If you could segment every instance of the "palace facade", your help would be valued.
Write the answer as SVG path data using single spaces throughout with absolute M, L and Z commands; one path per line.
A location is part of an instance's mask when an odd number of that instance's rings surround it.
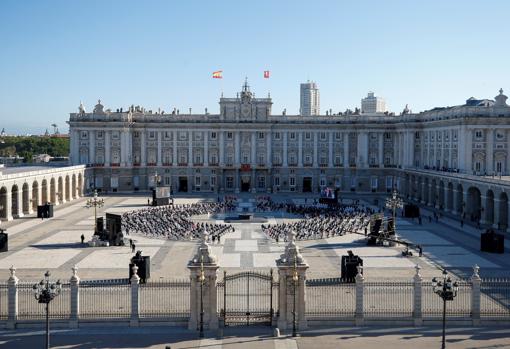
M 255 98 L 246 82 L 236 98 L 219 98 L 220 114 L 192 114 L 156 112 L 133 106 L 126 110 L 106 111 L 100 101 L 90 113 L 81 104 L 78 113 L 70 113 L 71 161 L 73 165 L 84 164 L 88 166 L 85 187 L 108 191 L 144 191 L 153 187 L 157 177 L 159 185 L 170 186 L 174 192 L 222 192 L 226 193 L 317 192 L 325 186 L 351 192 L 386 192 L 395 187 L 406 197 L 459 214 L 467 213 L 482 221 L 495 222 L 496 210 L 507 222 L 508 213 L 507 182 L 505 176 L 509 175 L 510 108 L 502 91 L 492 100 L 468 99 L 464 105 L 434 109 L 414 114 L 406 108 L 400 115 L 352 113 L 307 116 L 272 114 L 272 98 Z M 491 208 L 485 208 L 487 198 L 491 198 Z

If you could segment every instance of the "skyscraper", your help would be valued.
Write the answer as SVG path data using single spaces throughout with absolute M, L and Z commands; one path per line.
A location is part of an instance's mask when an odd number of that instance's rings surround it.
M 307 81 L 307 83 L 302 83 L 300 86 L 300 115 L 304 116 L 319 115 L 320 113 L 320 99 L 319 90 L 316 83 L 314 82 Z
M 386 112 L 386 106 L 385 101 L 384 99 L 380 97 L 376 97 L 373 92 L 368 92 L 368 93 L 367 97 L 362 99 L 361 102 L 361 112 L 364 113 L 370 114 L 371 113 L 382 113 Z

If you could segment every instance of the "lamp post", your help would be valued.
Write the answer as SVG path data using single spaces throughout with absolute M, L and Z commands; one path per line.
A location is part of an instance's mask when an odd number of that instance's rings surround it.
M 38 283 L 33 285 L 33 289 L 35 298 L 40 303 L 46 304 L 46 349 L 50 348 L 49 318 L 49 304 L 56 296 L 60 294 L 61 290 L 61 284 L 59 279 L 56 283 L 50 282 L 49 278 L 51 273 L 47 270 L 44 276 L 45 278 Z
M 204 318 L 203 297 L 203 286 L 205 279 L 204 269 L 203 264 L 203 254 L 201 257 L 201 266 L 199 278 L 200 284 L 200 315 L 199 334 L 199 338 L 203 338 L 204 336 L 204 326 L 203 328 L 204 322 Z
M 93 198 L 88 199 L 86 203 L 86 207 L 89 208 L 94 207 L 94 234 L 98 233 L 97 232 L 97 208 L 99 207 L 103 207 L 104 203 L 104 199 L 98 199 L 98 194 L 96 189 L 95 188 Z
M 299 279 L 299 276 L 297 270 L 297 252 L 294 259 L 294 267 L 292 279 L 293 281 L 293 312 L 292 310 L 293 318 L 293 322 L 292 337 L 296 337 L 297 335 L 297 330 L 296 309 L 296 297 L 297 283 Z
M 403 201 L 398 195 L 397 191 L 395 190 L 394 190 L 391 197 L 387 199 L 386 200 L 385 207 L 392 210 L 393 220 L 393 228 L 396 234 L 396 209 L 398 208 L 402 208 L 403 206 Z
M 458 290 L 458 285 L 457 281 L 454 282 L 453 283 L 446 270 L 443 270 L 443 279 L 438 280 L 435 276 L 432 280 L 432 284 L 433 290 L 436 294 L 440 296 L 443 301 L 443 315 L 442 341 L 442 349 L 445 349 L 445 340 L 446 318 L 446 302 L 451 301 L 457 296 Z

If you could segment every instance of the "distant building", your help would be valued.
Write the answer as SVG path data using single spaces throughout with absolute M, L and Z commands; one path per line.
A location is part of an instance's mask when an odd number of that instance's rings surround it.
M 382 113 L 386 112 L 386 104 L 384 99 L 380 97 L 376 97 L 373 92 L 369 92 L 366 98 L 361 99 L 361 113 L 364 114 L 369 114 Z
M 319 90 L 316 83 L 308 81 L 307 83 L 302 83 L 300 86 L 300 115 L 305 116 L 320 115 L 320 97 Z

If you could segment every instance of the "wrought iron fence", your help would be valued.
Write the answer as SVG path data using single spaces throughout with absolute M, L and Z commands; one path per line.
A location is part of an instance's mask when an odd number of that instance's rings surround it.
M 140 318 L 186 318 L 190 316 L 190 281 L 189 280 L 177 280 L 173 281 L 167 280 L 152 281 L 140 285 L 139 291 L 140 313 Z
M 483 279 L 481 283 L 480 306 L 480 314 L 482 318 L 510 318 L 510 279 Z
M 446 316 L 454 318 L 457 317 L 471 317 L 471 295 L 472 291 L 471 282 L 468 280 L 458 280 L 459 289 L 456 297 L 451 301 L 447 301 L 446 310 Z M 438 318 L 442 316 L 443 310 L 443 299 L 434 293 L 431 281 L 426 282 L 422 282 L 422 313 L 424 318 Z
M 348 317 L 353 317 L 355 313 L 356 299 L 356 292 L 354 280 L 349 280 L 337 278 L 327 278 L 325 279 L 314 279 L 306 280 L 306 316 L 309 318 Z
M 0 320 L 6 320 L 8 317 L 8 285 L 5 283 L 0 283 Z
M 40 320 L 45 319 L 46 316 L 45 303 L 39 303 L 35 298 L 33 288 L 34 283 L 18 283 L 18 320 Z M 62 288 L 60 294 L 55 297 L 50 303 L 49 308 L 49 319 L 69 319 L 71 311 L 70 310 L 70 284 L 62 284 Z
M 79 304 L 79 318 L 84 319 L 109 318 L 129 318 L 131 314 L 131 289 L 130 284 L 124 284 L 110 285 L 103 283 L 93 284 L 95 283 L 87 283 L 85 284 L 80 284 L 79 293 L 80 291 Z
M 413 313 L 414 282 L 410 281 L 405 281 L 386 280 L 382 281 L 365 281 L 363 292 L 363 308 L 364 316 L 368 318 L 373 317 L 412 317 Z

